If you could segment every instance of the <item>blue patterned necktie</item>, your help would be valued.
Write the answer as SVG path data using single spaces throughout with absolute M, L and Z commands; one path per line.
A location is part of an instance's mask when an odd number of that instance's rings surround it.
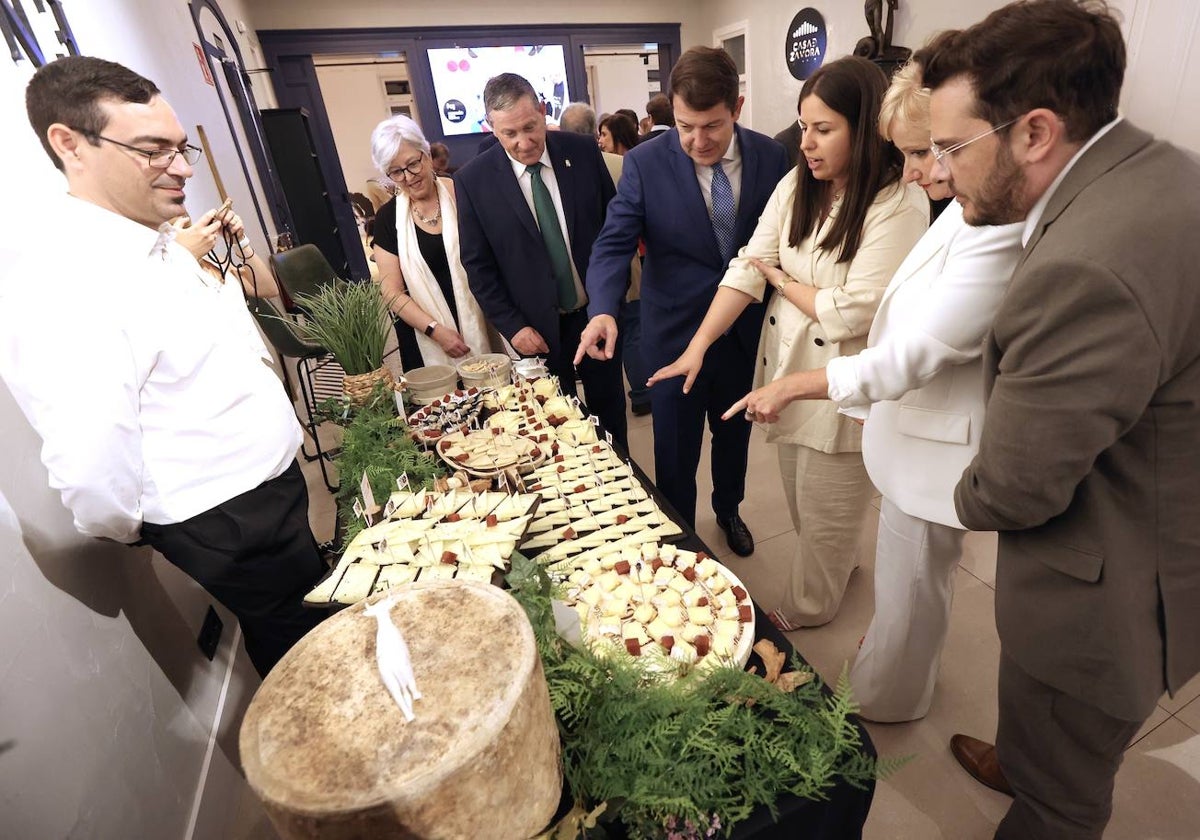
M 732 187 L 720 161 L 712 165 L 711 199 L 712 203 L 712 223 L 723 263 L 727 261 L 733 256 L 735 236 L 736 212 Z

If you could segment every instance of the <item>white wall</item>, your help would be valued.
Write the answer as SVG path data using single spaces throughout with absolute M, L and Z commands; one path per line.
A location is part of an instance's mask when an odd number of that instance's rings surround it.
M 1122 110 L 1134 122 L 1177 144 L 1200 153 L 1200 51 L 1196 47 L 1200 34 L 1200 4 L 1192 0 L 1124 0 L 1116 4 L 1125 11 L 1130 63 L 1122 98 Z
M 1180 145 L 1200 151 L 1200 110 L 1194 106 L 1200 99 L 1200 51 L 1194 47 L 1200 34 L 1200 5 L 1191 0 L 1110 0 L 1111 5 L 1122 13 L 1129 51 L 1129 65 L 1122 97 L 1122 111 L 1138 125 Z M 780 3 L 775 0 L 705 0 L 705 25 L 711 30 L 749 19 L 749 33 L 753 128 L 772 136 L 796 118 L 795 105 L 802 83 L 791 76 L 784 60 L 784 36 L 794 14 L 809 3 Z M 895 19 L 894 44 L 917 50 L 933 35 L 944 29 L 970 26 L 1006 3 L 1002 0 L 902 0 Z M 828 34 L 826 61 L 848 54 L 868 31 L 861 2 L 811 3 L 825 18 Z M 710 43 L 711 31 L 702 35 L 703 42 Z
M 707 24 L 710 30 L 749 20 L 748 39 L 752 121 L 749 127 L 772 136 L 796 119 L 796 101 L 803 82 L 792 77 L 785 62 L 784 41 L 791 20 L 801 8 L 811 5 L 825 17 L 828 38 L 825 62 L 851 53 L 858 40 L 869 34 L 861 2 L 780 3 L 775 0 L 706 0 Z M 942 29 L 969 25 L 1004 3 L 999 0 L 902 0 L 895 21 L 893 44 L 917 49 L 933 33 Z M 704 35 L 704 43 L 711 43 L 712 31 Z
M 99 837 L 225 837 L 230 802 L 246 798 L 246 784 L 235 774 L 228 719 L 222 728 L 216 714 L 230 675 L 229 695 L 241 703 L 256 683 L 243 667 L 231 666 L 234 621 L 221 610 L 226 629 L 215 662 L 202 658 L 195 641 L 210 598 L 191 581 L 147 549 L 128 549 L 77 535 L 38 458 L 40 442 L 0 382 L 0 638 L 0 836 L 18 838 Z M 185 0 L 96 0 L 65 5 L 81 51 L 118 61 L 155 80 L 190 131 L 196 122 L 205 124 L 231 193 L 249 196 L 232 152 L 232 139 L 212 88 L 205 84 L 191 47 L 196 35 Z M 25 225 L 54 226 L 55 220 L 40 209 L 46 196 L 66 189 L 27 124 L 22 101 L 30 68 L 16 68 L 6 57 L 0 61 L 0 104 L 8 129 L 0 134 L 7 200 L 0 203 L 0 267 L 7 263 Z M 188 207 L 197 213 L 216 203 L 216 190 L 203 163 L 189 187 Z M 26 279 L 32 283 L 54 283 L 54 254 L 47 253 L 44 273 Z M 210 736 L 218 729 L 226 735 L 207 764 Z M 205 808 L 194 809 L 204 778 L 210 779 Z M 238 3 L 225 0 L 226 9 L 246 18 Z M 86 376 L 91 359 L 79 358 L 79 376 Z M 59 238 L 67 247 L 71 232 L 63 230 Z M 195 809 L 198 829 L 190 832 Z
M 585 63 L 592 83 L 593 107 L 597 114 L 611 113 L 622 108 L 630 108 L 641 117 L 645 114 L 645 106 L 651 95 L 647 75 L 648 68 L 639 55 L 594 55 L 585 57 Z
M 581 3 L 548 2 L 535 0 L 507 0 L 503 3 L 480 0 L 342 0 L 334 4 L 323 0 L 247 0 L 247 5 L 252 5 L 257 26 L 262 29 L 305 29 L 371 27 L 425 27 L 482 25 L 618 23 L 682 23 L 681 37 L 684 48 L 699 43 L 708 43 L 709 34 L 700 25 L 706 0 L 597 0 Z
M 364 192 L 366 180 L 379 177 L 371 160 L 370 145 L 370 134 L 379 122 L 389 117 L 390 113 L 383 85 L 383 78 L 396 78 L 396 68 L 404 68 L 404 61 L 350 66 L 317 66 L 316 71 L 346 183 L 350 192 Z

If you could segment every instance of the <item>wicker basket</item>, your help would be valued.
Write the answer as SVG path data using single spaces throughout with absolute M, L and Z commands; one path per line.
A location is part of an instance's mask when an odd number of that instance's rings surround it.
M 390 371 L 385 367 L 381 367 L 366 374 L 356 375 L 346 375 L 343 384 L 344 393 L 354 405 L 364 405 L 378 382 L 384 382 L 389 390 L 396 391 L 398 387 Z

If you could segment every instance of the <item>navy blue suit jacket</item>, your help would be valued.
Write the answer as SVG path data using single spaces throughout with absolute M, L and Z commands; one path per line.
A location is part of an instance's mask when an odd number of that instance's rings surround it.
M 680 355 L 702 321 L 726 269 L 696 175 L 694 163 L 681 148 L 678 130 L 673 128 L 654 141 L 640 144 L 624 156 L 622 177 L 601 235 L 595 242 L 588 271 L 589 315 L 608 314 L 615 317 L 626 289 L 627 268 L 640 235 L 646 242 L 641 291 L 642 351 L 650 371 L 670 363 Z M 769 137 L 735 125 L 741 156 L 741 182 L 736 225 L 736 245 L 738 249 L 748 241 L 773 190 L 789 169 L 784 149 Z M 765 305 L 752 303 L 739 318 L 733 329 L 748 354 L 756 353 Z
M 461 257 L 472 292 L 489 321 L 509 340 L 522 329 L 531 325 L 544 338 L 553 356 L 559 350 L 559 314 L 556 285 L 546 248 L 534 216 L 521 191 L 510 160 L 498 142 L 455 173 Z M 585 279 L 593 244 L 603 225 L 607 206 L 616 191 L 596 142 L 590 137 L 558 131 L 547 131 L 546 142 L 562 200 L 572 257 L 581 278 Z M 627 257 L 623 287 L 629 281 Z

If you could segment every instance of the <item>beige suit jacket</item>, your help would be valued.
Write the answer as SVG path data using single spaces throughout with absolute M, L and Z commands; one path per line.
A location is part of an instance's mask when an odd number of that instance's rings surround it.
M 837 262 L 838 250 L 825 251 L 819 248 L 842 205 L 836 201 L 829 216 L 814 233 L 793 248 L 788 243 L 792 204 L 798 181 L 798 169 L 793 169 L 782 179 L 769 200 L 750 239 L 731 262 L 720 284 L 743 292 L 760 301 L 766 293 L 766 278 L 749 263 L 751 256 L 778 267 L 798 282 L 817 287 L 814 321 L 781 295 L 771 295 L 760 337 L 753 387 L 757 388 L 787 374 L 825 366 L 832 357 L 857 353 L 865 348 L 870 327 L 888 283 L 912 248 L 928 228 L 929 205 L 924 192 L 914 185 L 897 183 L 881 189 L 865 215 L 860 246 L 852 262 Z M 766 430 L 769 442 L 804 445 L 828 453 L 861 452 L 861 427 L 837 412 L 837 405 L 823 399 L 792 402 Z
M 1181 151 L 1121 122 L 1081 157 L 1055 192 L 1019 263 L 985 346 L 984 369 L 989 398 L 980 451 L 957 487 L 955 501 L 961 521 L 970 529 L 1000 531 L 995 617 L 1004 652 L 1032 676 L 1121 719 L 1140 720 L 1152 711 L 1164 688 L 1174 691 L 1200 669 L 1200 164 Z

